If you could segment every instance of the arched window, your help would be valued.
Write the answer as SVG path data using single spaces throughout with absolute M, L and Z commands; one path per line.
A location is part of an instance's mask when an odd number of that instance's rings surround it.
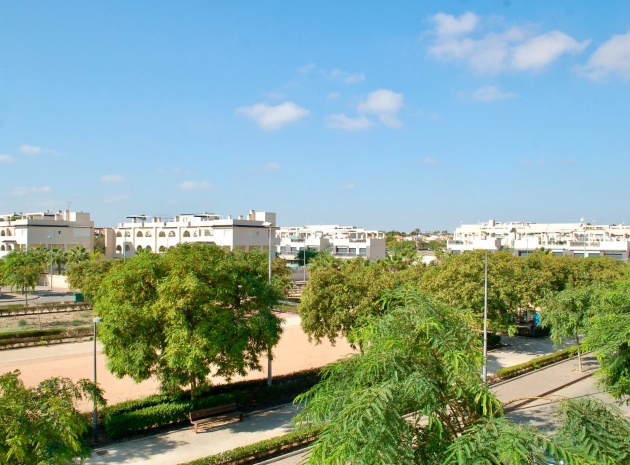
M 125 237 L 130 237 L 130 232 L 128 231 L 125 232 Z
M 193 237 L 197 237 L 198 236 L 197 231 L 194 231 L 193 233 Z
M 119 230 L 116 234 L 116 237 L 122 237 L 122 234 Z
M 5 231 L 3 230 L 0 231 L 0 236 L 5 236 Z
M 125 251 L 127 251 L 127 252 L 131 250 L 131 249 L 130 245 L 126 244 L 128 245 L 125 245 Z
M 3 243 L 0 247 L 0 251 L 5 251 L 6 249 L 4 244 Z
M 159 236 L 160 237 L 166 237 L 166 235 L 164 231 L 160 231 Z
M 7 249 L 5 250 L 9 251 L 13 250 L 13 247 L 9 244 L 7 244 Z
M 183 236 L 184 237 L 190 237 L 190 232 L 188 231 L 184 231 Z
M 164 246 L 160 246 L 159 248 L 159 252 L 164 252 L 166 251 L 166 247 Z
M 143 237 L 143 235 L 141 231 L 138 231 L 137 233 L 137 237 Z
M 121 245 L 117 245 L 116 248 L 116 252 L 120 253 L 121 251 L 122 253 L 122 247 Z
M 145 250 L 150 252 L 152 250 L 151 246 L 146 246 Z
M 137 251 L 139 252 L 143 250 L 143 247 L 140 245 L 138 245 L 136 251 Z
M 170 231 L 168 237 L 175 237 L 175 233 L 174 231 Z
M 152 235 L 151 231 L 147 231 L 145 234 L 145 237 L 152 237 Z
M 11 230 L 9 229 L 7 229 L 6 234 L 7 236 L 11 236 L 12 234 L 11 235 Z

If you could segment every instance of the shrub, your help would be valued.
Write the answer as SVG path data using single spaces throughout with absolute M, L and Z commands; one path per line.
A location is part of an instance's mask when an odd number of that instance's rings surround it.
M 491 377 L 493 382 L 496 382 L 511 378 L 543 367 L 568 358 L 575 356 L 577 352 L 577 347 L 573 346 L 554 353 L 535 358 L 525 363 L 499 369 Z
M 314 441 L 320 432 L 320 428 L 311 428 L 292 432 L 282 436 L 262 441 L 252 444 L 182 464 L 183 465 L 242 465 L 254 463 L 302 447 Z

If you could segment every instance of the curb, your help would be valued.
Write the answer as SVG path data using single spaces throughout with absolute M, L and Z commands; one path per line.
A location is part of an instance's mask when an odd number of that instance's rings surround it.
M 531 398 L 512 404 L 504 409 L 504 412 L 510 412 L 516 410 L 521 407 L 537 400 L 537 398 L 544 397 L 548 395 L 563 389 L 569 386 L 579 382 L 594 375 L 594 371 L 583 375 L 577 378 L 562 384 Z

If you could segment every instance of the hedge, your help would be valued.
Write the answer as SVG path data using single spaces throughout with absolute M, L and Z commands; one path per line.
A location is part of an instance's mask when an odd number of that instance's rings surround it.
M 92 327 L 80 327 L 64 330 L 59 328 L 55 328 L 44 330 L 36 330 L 20 332 L 13 332 L 0 334 L 0 349 L 29 346 L 49 343 L 52 342 L 61 342 L 63 339 L 88 337 L 93 335 L 93 331 Z
M 309 389 L 319 381 L 319 369 L 312 369 L 275 377 L 273 386 L 268 387 L 266 379 L 243 381 L 222 385 L 211 386 L 202 391 L 192 403 L 189 391 L 183 391 L 174 398 L 164 395 L 154 395 L 141 399 L 124 402 L 103 409 L 102 414 L 105 431 L 113 439 L 139 433 L 148 430 L 187 421 L 187 414 L 191 411 L 234 402 L 248 410 L 290 402 L 299 394 Z
M 576 355 L 577 351 L 577 346 L 572 346 L 554 353 L 535 358 L 527 362 L 508 367 L 502 368 L 496 371 L 491 377 L 492 382 L 497 382 L 517 376 L 538 369 L 556 362 L 570 358 Z
M 22 304 L 15 304 L 3 306 L 0 306 L 0 317 L 45 313 L 58 313 L 64 311 L 70 312 L 86 310 L 92 310 L 92 306 L 88 303 L 82 302 L 47 302 L 45 303 L 26 306 Z
M 182 464 L 180 465 L 243 465 L 255 463 L 261 460 L 270 458 L 279 454 L 286 453 L 309 444 L 315 440 L 319 434 L 320 428 L 311 428 L 292 432 L 282 436 L 265 440 L 252 444 Z

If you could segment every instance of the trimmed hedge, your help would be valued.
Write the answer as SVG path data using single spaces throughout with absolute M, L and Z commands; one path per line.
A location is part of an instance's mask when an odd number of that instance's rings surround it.
M 310 428 L 289 433 L 285 435 L 252 444 L 182 464 L 180 465 L 243 465 L 255 463 L 261 460 L 270 458 L 300 448 L 309 444 L 315 440 L 319 434 L 320 428 Z
M 493 382 L 498 382 L 504 380 L 533 371 L 556 362 L 570 358 L 577 354 L 577 346 L 572 346 L 554 353 L 535 358 L 527 362 L 508 367 L 502 368 L 496 371 L 491 378 Z
M 22 315 L 48 313 L 71 312 L 87 310 L 92 310 L 91 304 L 84 302 L 47 302 L 45 303 L 26 306 L 22 304 L 13 304 L 4 306 L 0 306 L 0 317 L 4 317 Z
M 188 421 L 187 414 L 191 411 L 234 402 L 243 407 L 244 410 L 251 410 L 293 401 L 297 395 L 309 389 L 319 382 L 319 369 L 312 369 L 275 377 L 273 386 L 268 387 L 266 379 L 243 381 L 223 385 L 209 386 L 198 395 L 194 402 L 190 400 L 190 391 L 183 391 L 174 398 L 164 395 L 154 395 L 141 399 L 124 402 L 103 409 L 102 414 L 105 431 L 113 439 L 143 432 L 150 429 L 157 428 Z
M 76 327 L 78 328 L 66 329 L 66 330 L 55 328 L 44 330 L 36 330 L 20 332 L 13 332 L 0 334 L 0 349 L 4 349 L 16 347 L 20 347 L 51 343 L 60 342 L 64 339 L 89 337 L 93 335 L 93 331 L 91 327 Z

